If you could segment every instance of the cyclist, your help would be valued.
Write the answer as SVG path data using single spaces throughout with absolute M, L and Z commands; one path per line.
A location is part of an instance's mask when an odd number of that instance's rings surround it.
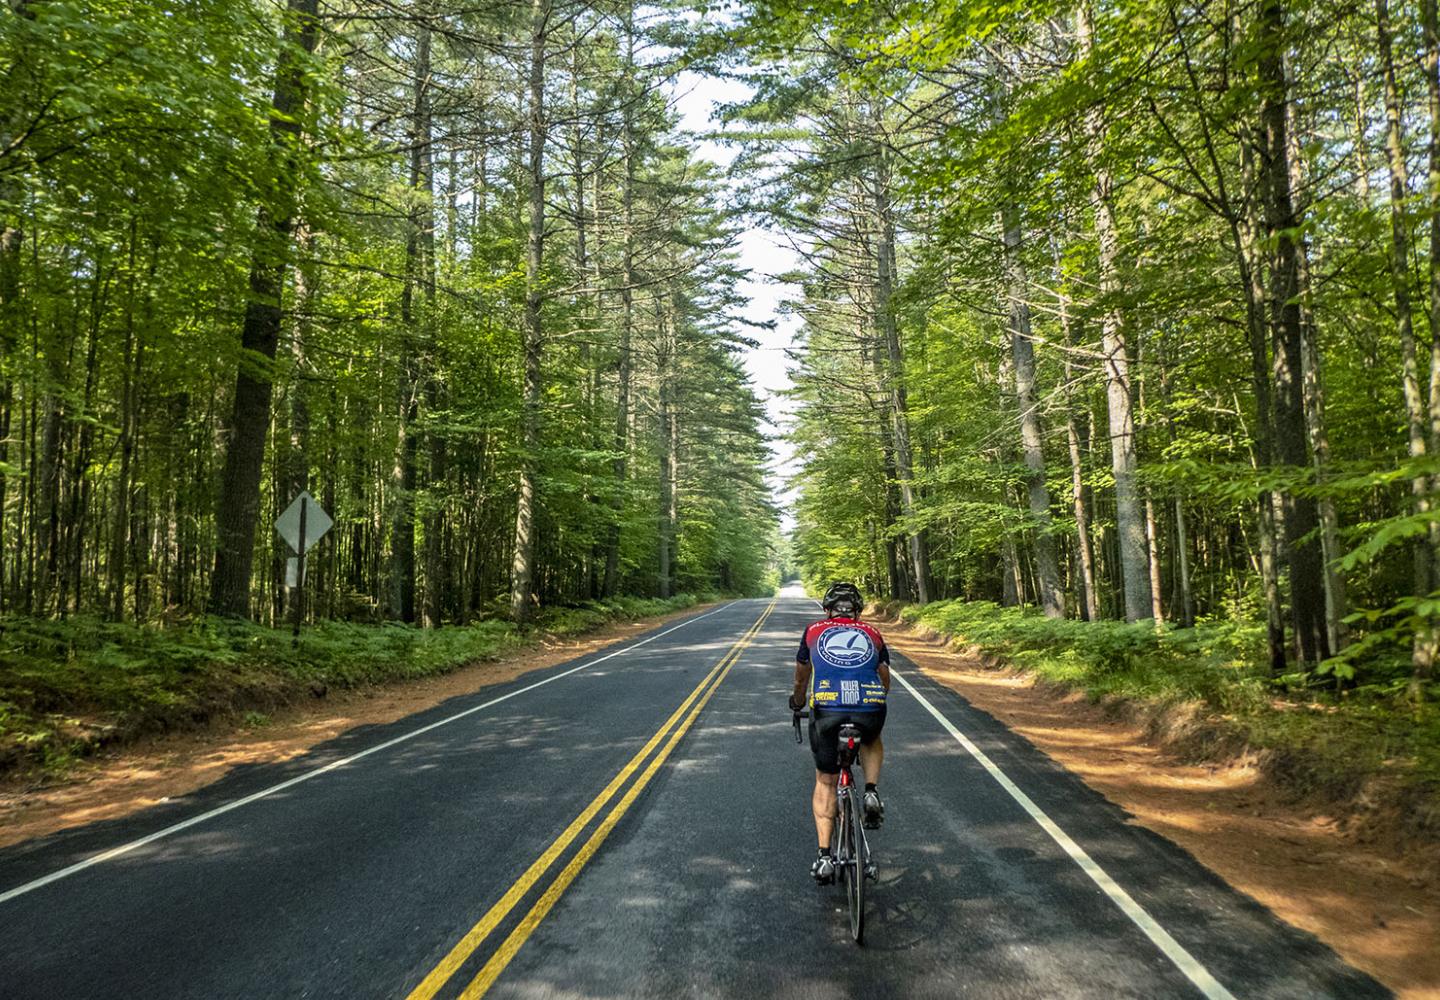
M 881 733 L 886 718 L 886 698 L 890 684 L 889 652 L 879 631 L 858 619 L 865 602 L 854 583 L 836 582 L 827 591 L 821 603 L 828 616 L 807 626 L 796 655 L 793 691 L 788 702 L 793 712 L 802 710 L 808 702 L 811 712 L 809 739 L 816 766 L 816 781 L 811 798 L 819 850 L 810 872 L 819 884 L 833 883 L 836 868 L 831 854 L 839 765 L 838 731 L 843 724 L 852 723 L 861 731 L 860 763 L 866 780 L 863 801 L 864 825 L 871 830 L 880 827 L 885 812 L 877 787 L 883 760 Z

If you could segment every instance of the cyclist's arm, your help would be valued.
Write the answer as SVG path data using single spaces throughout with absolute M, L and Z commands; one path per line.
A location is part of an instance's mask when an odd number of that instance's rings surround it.
M 884 689 L 888 694 L 891 684 L 890 657 L 888 647 L 882 637 L 879 652 L 878 674 Z
M 805 700 L 807 695 L 812 669 L 810 663 L 797 660 L 795 667 L 794 678 L 793 699 L 797 702 Z
M 812 670 L 809 647 L 805 635 L 802 635 L 796 655 L 794 678 L 793 700 L 799 702 L 806 699 Z

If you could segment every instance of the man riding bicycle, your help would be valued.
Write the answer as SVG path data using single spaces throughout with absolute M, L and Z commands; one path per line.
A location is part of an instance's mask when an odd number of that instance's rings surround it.
M 793 712 L 810 706 L 809 738 L 816 765 L 816 781 L 811 799 L 819 849 L 810 873 L 820 885 L 833 882 L 836 871 L 830 848 L 836 811 L 836 786 L 840 769 L 838 738 L 840 727 L 849 722 L 861 731 L 860 761 L 866 781 L 863 800 L 864 826 L 874 830 L 883 822 L 884 808 L 877 789 L 883 757 L 881 735 L 886 715 L 886 698 L 890 684 L 889 652 L 879 631 L 859 619 L 864 600 L 854 583 L 833 583 L 821 602 L 828 616 L 807 626 L 796 655 L 793 692 L 788 701 Z

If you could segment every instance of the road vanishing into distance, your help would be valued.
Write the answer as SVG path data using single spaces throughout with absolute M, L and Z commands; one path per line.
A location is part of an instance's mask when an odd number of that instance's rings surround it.
M 1009 731 L 897 655 L 886 732 L 886 826 L 871 839 L 882 869 L 869 894 L 865 947 L 850 942 L 842 889 L 813 885 L 812 759 L 794 740 L 786 702 L 800 633 L 819 608 L 795 591 L 773 600 L 737 600 L 653 630 L 621 645 L 459 698 L 390 725 L 361 727 L 293 762 L 241 768 L 205 790 L 120 821 L 101 823 L 0 851 L 0 997 L 10 1000 L 73 998 L 458 997 L 553 998 L 788 997 L 1365 997 L 1390 995 L 1316 941 L 1229 888 L 1174 845 L 1126 822 L 1125 814 Z

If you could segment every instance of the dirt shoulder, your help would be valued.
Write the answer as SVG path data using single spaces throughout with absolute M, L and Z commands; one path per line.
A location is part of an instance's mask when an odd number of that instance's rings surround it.
M 215 723 L 205 729 L 145 739 L 89 759 L 63 779 L 43 782 L 12 775 L 0 781 L 0 847 L 84 824 L 121 817 L 208 785 L 239 765 L 288 761 L 356 726 L 388 723 L 446 701 L 629 640 L 639 633 L 714 606 L 698 605 L 667 615 L 611 625 L 581 636 L 540 639 L 493 662 L 477 663 L 443 675 L 329 693 L 325 698 L 285 707 L 268 716 L 262 724 L 246 726 L 234 719 Z
M 1148 737 L 1142 727 L 1076 693 L 1040 685 L 1020 672 L 988 668 L 974 655 L 951 648 L 945 641 L 898 622 L 885 626 L 886 639 L 930 675 L 1003 723 L 1133 816 L 1133 821 L 1177 843 L 1232 886 L 1254 898 L 1288 923 L 1314 934 L 1354 966 L 1370 974 L 1406 998 L 1440 998 L 1440 851 L 1431 846 L 1380 844 L 1348 828 L 1341 817 L 1325 814 L 1298 802 L 1243 758 L 1227 763 L 1192 764 Z

